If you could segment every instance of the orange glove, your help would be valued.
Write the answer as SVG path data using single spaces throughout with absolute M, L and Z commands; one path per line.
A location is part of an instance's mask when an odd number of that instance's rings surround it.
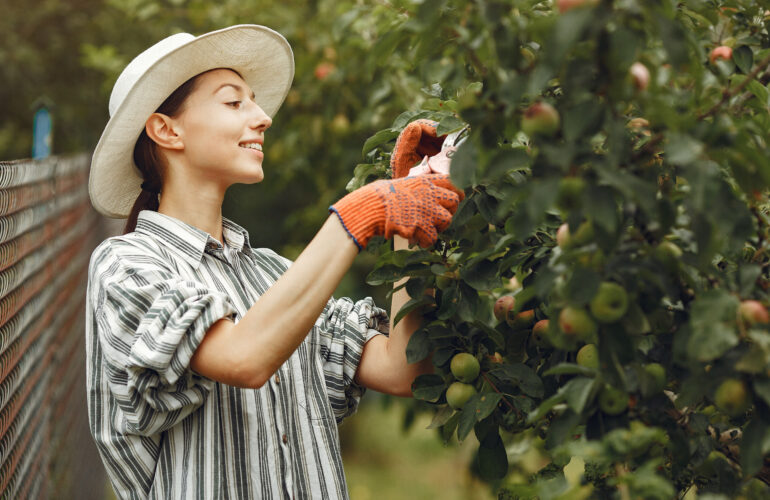
M 425 119 L 418 119 L 408 124 L 398 136 L 391 158 L 390 164 L 394 179 L 408 176 L 409 170 L 427 156 L 433 156 L 439 153 L 446 135 L 436 137 L 437 122 Z
M 434 243 L 439 233 L 448 227 L 460 201 L 464 198 L 464 193 L 452 185 L 448 175 L 433 175 L 392 180 L 379 180 L 358 189 L 339 200 L 330 210 L 338 215 L 344 227 L 361 251 L 373 235 L 382 235 L 389 239 L 397 233 L 411 242 L 417 241 L 422 247 L 427 247 Z

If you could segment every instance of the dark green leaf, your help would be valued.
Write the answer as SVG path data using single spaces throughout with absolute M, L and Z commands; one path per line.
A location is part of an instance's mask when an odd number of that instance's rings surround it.
M 692 303 L 691 326 L 692 334 L 688 342 L 688 351 L 690 355 L 699 361 L 709 361 L 721 356 L 725 351 L 738 344 L 738 337 L 736 329 L 736 318 L 738 303 L 738 299 L 727 291 L 722 289 L 706 291 Z
M 565 291 L 566 291 L 567 299 L 576 306 L 588 304 L 597 293 L 601 280 L 601 276 L 594 271 L 586 268 L 577 268 L 567 283 Z
M 762 447 L 768 431 L 768 425 L 761 419 L 756 417 L 748 424 L 744 430 L 740 446 L 740 460 L 742 469 L 745 476 L 751 476 L 755 474 L 759 471 L 763 464 Z
M 399 133 L 390 129 L 386 129 L 378 132 L 374 135 L 369 138 L 365 143 L 362 150 L 362 155 L 365 156 L 369 152 L 375 148 L 397 137 Z
M 407 345 L 406 352 L 406 356 L 408 363 L 414 363 L 423 360 L 430 354 L 431 344 L 427 329 L 421 327 L 412 334 Z
M 446 424 L 450 419 L 455 412 L 455 410 L 448 405 L 444 405 L 438 409 L 433 418 L 431 422 L 425 429 L 431 429 L 438 428 Z
M 495 368 L 490 372 L 497 378 L 520 388 L 522 392 L 530 396 L 538 398 L 543 396 L 544 389 L 542 381 L 531 368 L 521 363 L 507 364 Z
M 439 136 L 453 132 L 458 130 L 465 126 L 465 122 L 455 117 L 450 115 L 445 117 L 441 119 L 437 128 L 436 134 Z
M 576 413 L 580 415 L 585 407 L 594 388 L 595 381 L 593 378 L 577 377 L 566 383 L 559 391 L 563 394 L 568 406 Z
M 750 73 L 753 63 L 753 52 L 749 46 L 745 45 L 742 45 L 733 50 L 733 60 L 738 68 L 742 73 L 746 74 Z
M 458 147 L 452 158 L 450 173 L 452 182 L 461 189 L 471 186 L 476 182 L 475 174 L 478 161 L 478 153 L 475 145 L 471 140 L 467 140 Z
M 446 388 L 446 384 L 441 376 L 434 374 L 422 374 L 415 379 L 412 385 L 412 391 L 415 398 L 418 399 L 431 402 L 436 402 L 441 396 Z
M 508 473 L 508 462 L 506 450 L 503 442 L 498 432 L 492 437 L 484 440 L 478 450 L 479 470 L 483 479 L 490 480 L 501 479 Z
M 498 266 L 488 260 L 484 259 L 471 265 L 464 267 L 461 273 L 461 278 L 469 285 L 475 289 L 481 291 L 490 290 L 499 286 Z

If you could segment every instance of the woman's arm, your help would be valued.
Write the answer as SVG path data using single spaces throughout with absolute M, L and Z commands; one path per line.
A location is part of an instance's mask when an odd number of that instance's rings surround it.
M 357 255 L 358 249 L 343 227 L 337 216 L 332 214 L 317 234 L 292 265 L 247 312 L 237 324 L 227 319 L 218 320 L 208 331 L 191 360 L 191 368 L 196 372 L 211 379 L 234 386 L 256 388 L 261 387 L 291 355 L 301 343 L 315 323 L 332 294 Z
M 392 297 L 391 312 L 391 325 L 389 338 L 382 335 L 375 336 L 365 344 L 362 356 L 355 377 L 355 381 L 363 386 L 379 392 L 404 397 L 412 397 L 411 384 L 418 375 L 433 372 L 432 355 L 419 363 L 409 364 L 406 358 L 406 347 L 412 334 L 421 326 L 422 316 L 420 309 L 413 310 L 401 319 L 397 325 L 393 327 L 393 319 L 401 308 L 411 299 L 404 287 L 394 292 Z M 399 236 L 394 236 L 394 249 L 399 250 L 409 248 L 407 240 Z M 397 287 L 407 279 L 398 282 L 393 286 Z

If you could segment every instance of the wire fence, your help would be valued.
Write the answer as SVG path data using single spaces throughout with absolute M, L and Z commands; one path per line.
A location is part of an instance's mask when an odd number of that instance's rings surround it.
M 0 499 L 33 498 L 79 499 L 104 498 L 106 478 L 101 461 L 88 429 L 85 383 L 85 304 L 88 264 L 92 250 L 105 238 L 120 231 L 119 221 L 104 218 L 92 208 L 88 195 L 89 155 L 0 162 Z

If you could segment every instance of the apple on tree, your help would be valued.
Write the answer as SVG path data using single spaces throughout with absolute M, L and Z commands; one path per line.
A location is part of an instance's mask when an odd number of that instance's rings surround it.
M 599 368 L 599 355 L 598 350 L 595 344 L 586 344 L 578 351 L 576 360 L 577 364 L 588 368 L 597 369 Z
M 770 316 L 766 308 L 763 306 L 761 302 L 754 300 L 743 300 L 739 306 L 739 315 L 744 324 L 751 326 L 757 324 L 766 324 L 770 323 Z
M 597 326 L 595 322 L 591 317 L 587 311 L 576 307 L 568 306 L 561 311 L 559 315 L 559 326 L 562 332 L 569 338 L 587 341 L 592 339 L 597 334 Z
M 601 323 L 612 323 L 618 321 L 626 312 L 628 308 L 628 296 L 626 290 L 619 284 L 612 282 L 602 282 L 599 287 L 598 291 L 589 304 L 592 315 Z
M 505 295 L 497 299 L 495 303 L 493 308 L 493 312 L 495 317 L 498 321 L 505 321 L 508 317 L 509 311 L 513 309 L 515 305 L 515 298 L 509 295 Z
M 543 319 L 536 322 L 532 329 L 531 338 L 532 342 L 538 347 L 543 348 L 550 348 L 551 344 L 547 336 L 547 332 L 549 327 L 549 319 Z
M 744 381 L 738 379 L 730 378 L 721 383 L 715 393 L 715 405 L 732 418 L 740 415 L 747 411 L 750 405 L 750 400 L 747 386 Z
M 609 385 L 605 385 L 599 393 L 599 405 L 602 411 L 603 412 L 609 415 L 618 415 L 624 412 L 628 408 L 629 397 L 626 392 Z
M 629 70 L 630 75 L 633 83 L 636 89 L 642 91 L 646 90 L 649 84 L 650 78 L 650 74 L 648 68 L 643 64 L 639 62 L 634 62 L 631 66 Z
M 515 330 L 531 327 L 535 322 L 535 310 L 527 310 L 519 313 L 512 317 L 509 316 L 506 321 L 511 328 Z
M 724 60 L 728 61 L 732 59 L 732 55 L 733 51 L 731 47 L 723 45 L 713 48 L 709 55 L 709 61 L 713 64 L 718 60 Z
M 454 409 L 461 409 L 474 394 L 478 393 L 473 385 L 461 382 L 453 382 L 448 388 L 446 392 L 446 398 L 448 405 Z
M 557 110 L 551 105 L 545 102 L 535 102 L 526 109 L 522 118 L 521 127 L 522 131 L 529 136 L 542 135 L 549 136 L 553 135 L 559 130 L 560 124 L 560 116 Z
M 595 7 L 599 4 L 599 0 L 558 0 L 558 8 L 560 13 L 564 13 L 572 9 L 579 7 Z
M 467 383 L 472 382 L 478 377 L 480 370 L 480 365 L 476 357 L 468 353 L 457 353 L 452 359 L 450 363 L 450 370 L 457 380 Z

